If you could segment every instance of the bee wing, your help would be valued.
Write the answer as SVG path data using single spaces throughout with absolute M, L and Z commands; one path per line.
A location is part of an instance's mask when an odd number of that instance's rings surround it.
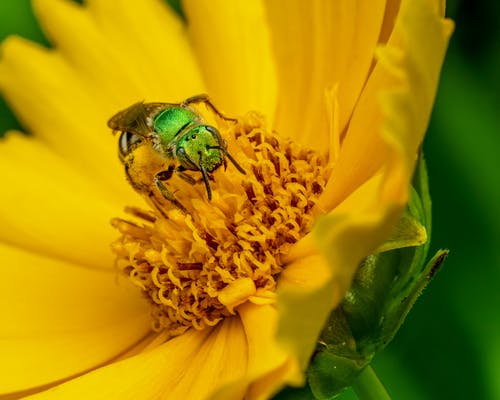
M 119 112 L 109 119 L 108 123 L 108 127 L 115 131 L 123 131 L 132 133 L 142 137 L 148 137 L 153 130 L 153 117 L 166 108 L 179 105 L 178 104 L 164 103 L 147 103 L 139 102 Z

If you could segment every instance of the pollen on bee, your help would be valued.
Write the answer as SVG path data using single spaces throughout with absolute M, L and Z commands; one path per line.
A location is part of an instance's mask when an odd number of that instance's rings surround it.
M 115 218 L 112 223 L 122 236 L 112 245 L 119 269 L 144 293 L 150 303 L 153 328 L 174 337 L 190 328 L 199 329 L 215 325 L 224 318 L 237 312 L 238 306 L 249 300 L 256 303 L 274 301 L 277 278 L 284 267 L 281 259 L 293 244 L 310 231 L 313 221 L 313 209 L 327 182 L 330 172 L 326 157 L 267 130 L 261 116 L 256 113 L 250 113 L 236 123 L 219 128 L 223 137 L 228 141 L 228 150 L 245 171 L 245 176 L 232 165 L 215 171 L 212 183 L 213 199 L 208 202 L 202 181 L 192 184 L 183 179 L 172 179 L 171 186 L 175 187 L 175 195 L 186 208 L 185 214 L 167 200 L 149 210 L 127 208 L 128 218 Z

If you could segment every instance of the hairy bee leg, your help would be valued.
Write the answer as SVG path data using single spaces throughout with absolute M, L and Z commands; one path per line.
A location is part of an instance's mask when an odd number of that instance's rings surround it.
M 171 203 L 181 211 L 186 214 L 189 214 L 188 210 L 182 205 L 168 189 L 163 183 L 163 182 L 155 177 L 154 182 L 158 189 L 166 200 L 170 201 Z
M 181 106 L 186 106 L 190 104 L 203 103 L 209 107 L 217 116 L 226 121 L 235 122 L 239 121 L 235 118 L 233 118 L 227 117 L 219 111 L 211 101 L 208 95 L 206 94 L 200 94 L 191 97 L 185 100 L 181 103 Z
M 172 192 L 171 193 L 165 185 L 161 182 L 170 179 L 174 171 L 174 167 L 169 167 L 167 170 L 161 171 L 154 176 L 154 182 L 156 186 L 165 199 L 169 201 L 176 207 L 184 213 L 189 214 L 188 210 L 176 199 Z M 156 202 L 156 200 L 153 201 Z

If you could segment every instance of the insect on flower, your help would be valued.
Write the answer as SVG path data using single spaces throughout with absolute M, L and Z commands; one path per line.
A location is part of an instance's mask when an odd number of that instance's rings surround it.
M 227 151 L 227 144 L 216 128 L 205 123 L 200 113 L 190 106 L 201 102 L 217 116 L 226 121 L 236 122 L 236 119 L 225 117 L 212 103 L 206 94 L 192 96 L 181 103 L 136 103 L 113 116 L 108 122 L 108 126 L 115 132 L 121 132 L 118 145 L 120 159 L 124 165 L 127 178 L 136 191 L 149 197 L 159 209 L 153 190 L 156 188 L 164 198 L 185 213 L 186 209 L 175 197 L 164 183 L 170 179 L 174 172 L 191 185 L 199 182 L 185 171 L 200 171 L 210 201 L 213 196 L 209 181 L 214 179 L 211 174 L 222 165 L 227 166 L 226 157 L 244 175 L 245 171 Z M 150 151 L 147 157 L 136 157 L 139 149 Z M 154 170 L 155 164 L 161 166 L 160 170 Z M 171 162 L 165 169 L 165 161 Z

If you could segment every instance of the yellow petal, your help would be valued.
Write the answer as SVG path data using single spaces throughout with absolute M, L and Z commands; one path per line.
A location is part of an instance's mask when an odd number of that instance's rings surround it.
M 407 189 L 416 159 L 417 149 L 421 142 L 427 126 L 436 91 L 438 78 L 451 30 L 451 22 L 442 20 L 432 0 L 402 1 L 394 30 L 387 45 L 380 46 L 377 51 L 378 61 L 361 95 L 355 110 L 332 175 L 320 202 L 320 206 L 325 210 L 330 210 L 340 203 L 361 184 L 383 167 L 387 175 L 381 207 L 387 201 L 405 203 L 407 196 Z
M 0 179 L 4 189 L 0 198 L 0 240 L 4 242 L 79 264 L 95 267 L 112 268 L 113 260 L 109 245 L 118 235 L 111 227 L 109 218 L 120 213 L 123 205 L 117 202 L 113 203 L 90 182 L 75 171 L 61 158 L 53 154 L 49 149 L 34 138 L 12 132 L 0 142 Z
M 125 56 L 114 50 L 112 44 L 106 41 L 87 9 L 75 2 L 66 0 L 36 0 L 32 3 L 38 20 L 41 24 L 44 31 L 60 53 L 78 73 L 79 77 L 94 89 L 99 89 L 100 93 L 96 93 L 96 97 L 101 97 L 105 92 L 108 96 L 115 91 L 114 96 L 120 96 L 141 95 L 141 84 L 138 77 Z
M 188 21 L 188 28 L 208 90 L 210 95 L 223 110 L 231 114 L 242 115 L 251 110 L 260 111 L 272 121 L 276 104 L 276 80 L 269 33 L 261 1 L 190 0 L 183 3 Z
M 201 331 L 191 330 L 152 350 L 102 368 L 35 396 L 32 399 L 106 399 L 114 398 L 126 400 L 155 399 L 206 399 L 214 389 L 225 383 L 243 375 L 247 364 L 247 357 L 245 336 L 239 317 L 227 319 L 216 327 Z M 243 398 L 243 393 L 239 392 L 235 398 Z
M 204 84 L 192 49 L 189 43 L 185 26 L 177 15 L 161 0 L 147 0 L 138 2 L 134 0 L 104 1 L 98 0 L 89 0 L 87 4 L 104 38 L 120 56 L 130 69 L 134 68 L 133 75 L 141 79 L 140 86 L 148 89 L 142 95 L 153 101 L 179 102 L 196 94 L 205 92 Z M 116 82 L 125 86 L 128 82 Z
M 391 35 L 394 28 L 395 23 L 401 4 L 401 0 L 386 0 L 386 6 L 384 18 L 379 39 L 379 43 L 386 43 Z
M 3 300 L 0 304 L 2 319 L 0 346 L 1 359 L 0 394 L 24 390 L 69 377 L 95 367 L 115 357 L 133 345 L 149 331 L 150 325 L 146 304 L 124 280 L 117 281 L 114 272 L 101 272 L 40 256 L 0 243 L 0 263 L 2 270 L 0 285 Z
M 374 50 L 379 36 L 385 9 L 385 0 L 367 1 L 355 1 L 351 0 L 333 1 L 328 0 L 311 2 L 299 1 L 288 1 L 285 8 L 282 1 L 274 0 L 266 3 L 271 26 L 279 80 L 279 92 L 276 128 L 279 132 L 313 148 L 323 151 L 328 148 L 327 112 L 325 98 L 327 90 L 338 86 L 338 120 L 340 131 L 344 129 L 367 76 L 372 62 Z
M 59 155 L 71 161 L 83 174 L 100 183 L 103 189 L 121 196 L 130 196 L 131 192 L 123 179 L 116 179 L 117 176 L 123 176 L 123 169 L 116 154 L 117 140 L 106 126 L 106 122 L 112 112 L 119 110 L 110 111 L 109 105 L 104 105 L 105 99 L 92 95 L 98 91 L 91 86 L 87 88 L 77 74 L 58 53 L 44 49 L 38 45 L 16 37 L 11 37 L 2 44 L 2 60 L 0 64 L 0 89 L 22 122 L 29 130 L 46 143 Z
M 327 260 L 332 272 L 333 280 L 340 292 L 340 298 L 344 295 L 350 284 L 360 262 L 367 256 L 373 253 L 382 242 L 389 237 L 401 213 L 403 205 L 391 204 L 379 208 L 371 206 L 366 209 L 360 209 L 357 213 L 351 212 L 353 206 L 348 199 L 345 205 L 345 210 L 342 206 L 334 212 L 319 219 L 313 232 L 318 248 Z M 376 192 L 370 194 L 377 198 Z M 335 300 L 340 300 L 336 293 Z
M 258 306 L 248 303 L 238 309 L 244 325 L 247 338 L 249 359 L 247 378 L 252 383 L 247 393 L 248 399 L 259 399 L 268 398 L 285 384 L 299 383 L 302 377 L 298 365 L 277 340 L 276 335 L 277 333 L 278 313 L 275 307 L 270 305 L 262 306 Z
M 238 313 L 241 317 L 246 337 L 248 360 L 245 374 L 233 381 L 221 387 L 210 399 L 215 400 L 238 399 L 244 398 L 249 400 L 256 399 L 264 399 L 268 398 L 286 384 L 299 384 L 302 378 L 296 359 L 284 350 L 276 339 L 276 331 L 278 319 L 278 313 L 275 307 L 270 305 L 263 306 L 247 303 L 238 308 Z
M 157 0 L 142 1 L 140 5 L 136 2 L 123 0 L 115 2 L 92 2 L 90 9 L 67 0 L 35 0 L 34 4 L 35 12 L 45 31 L 71 65 L 77 69 L 80 76 L 92 87 L 99 90 L 98 95 L 119 101 L 122 96 L 122 108 L 132 101 L 137 101 L 153 95 L 158 100 L 167 100 L 161 96 L 190 96 L 202 89 L 200 77 L 180 23 L 166 5 Z M 162 78 L 155 77 L 158 72 Z M 177 98 L 171 100 L 183 100 Z
M 333 306 L 337 304 L 344 292 L 335 280 L 339 268 L 339 264 L 328 264 L 323 256 L 317 254 L 307 257 L 298 259 L 286 267 L 280 276 L 278 290 L 278 302 L 280 313 L 280 317 L 278 335 L 281 343 L 293 354 L 298 358 L 301 368 L 305 369 L 315 345 L 319 334 Z

